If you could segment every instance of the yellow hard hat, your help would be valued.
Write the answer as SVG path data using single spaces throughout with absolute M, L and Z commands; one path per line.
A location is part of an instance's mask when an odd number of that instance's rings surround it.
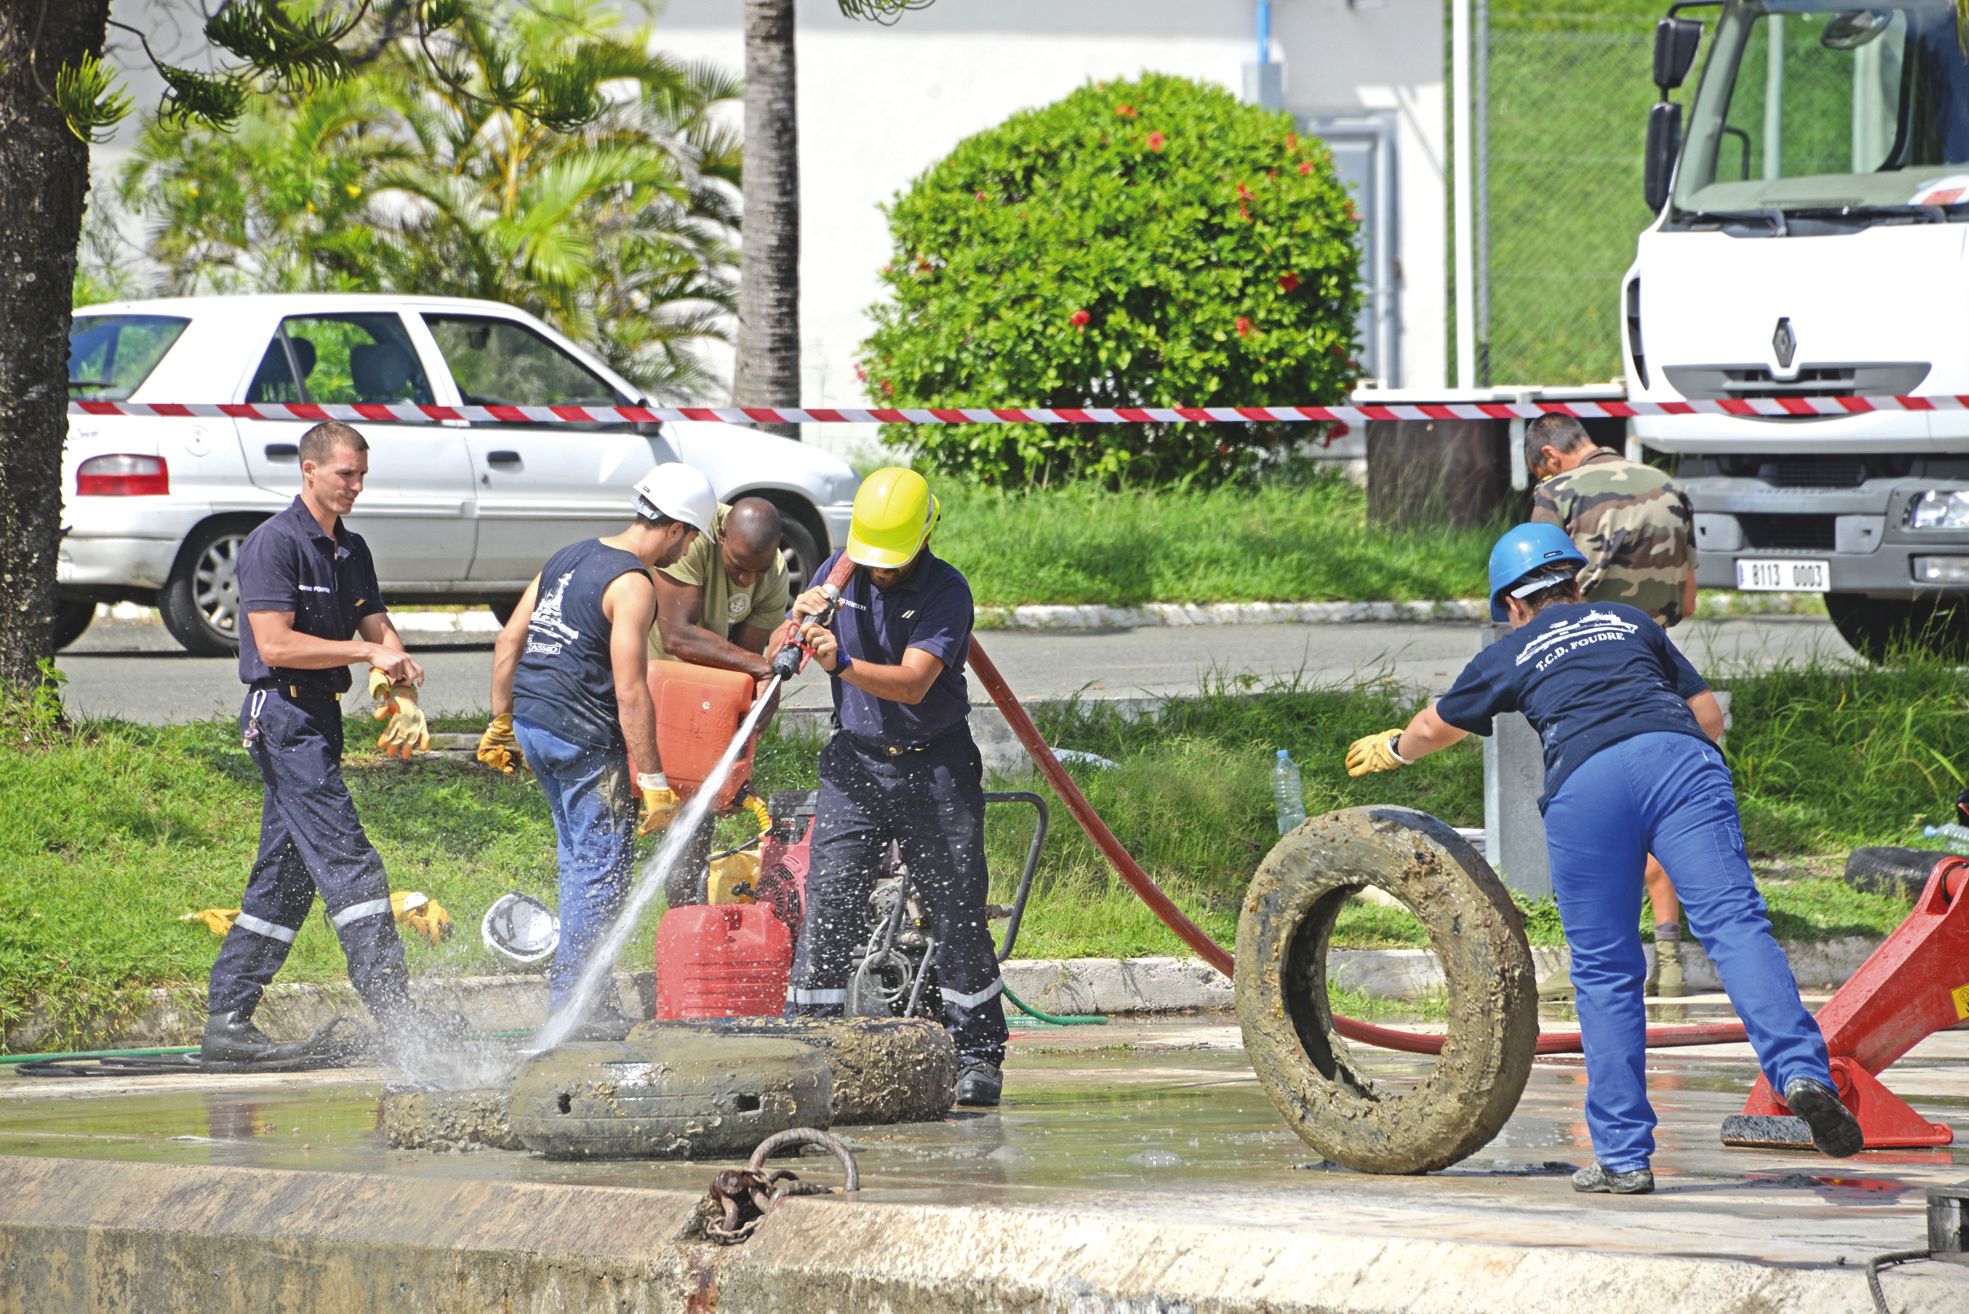
M 909 565 L 927 542 L 939 518 L 940 505 L 921 475 L 903 467 L 885 467 L 870 474 L 862 483 L 856 496 L 845 554 L 859 565 L 882 569 L 896 569 Z

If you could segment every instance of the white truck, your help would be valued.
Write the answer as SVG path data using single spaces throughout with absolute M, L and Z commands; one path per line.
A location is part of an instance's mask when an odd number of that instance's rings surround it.
M 1647 128 L 1647 200 L 1656 213 L 1622 286 L 1624 367 L 1630 399 L 1649 401 L 1969 393 L 1969 75 L 1954 0 L 1897 0 L 1864 8 L 1821 0 L 1710 0 L 1673 5 L 1656 29 L 1655 80 L 1662 91 Z M 1904 636 L 1956 654 L 1969 650 L 1969 410 L 1911 409 L 1821 417 L 1762 418 L 1703 415 L 1635 419 L 1632 432 L 1645 447 L 1671 455 L 1695 513 L 1700 584 L 1707 587 L 1821 592 L 1838 631 L 1863 654 L 1878 658 Z M 1681 107 L 1666 100 L 1691 70 L 1700 44 L 1708 53 L 1683 132 Z

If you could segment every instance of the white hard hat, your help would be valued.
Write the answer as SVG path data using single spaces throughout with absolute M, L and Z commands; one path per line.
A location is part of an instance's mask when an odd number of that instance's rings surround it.
M 717 501 L 712 485 L 698 469 L 686 464 L 673 462 L 656 465 L 636 487 L 634 507 L 637 513 L 653 519 L 659 515 L 690 525 L 708 538 L 712 537 Z
M 560 931 L 558 919 L 542 902 L 518 891 L 502 895 L 487 911 L 481 924 L 482 942 L 502 966 L 530 967 L 553 958 L 558 946 Z

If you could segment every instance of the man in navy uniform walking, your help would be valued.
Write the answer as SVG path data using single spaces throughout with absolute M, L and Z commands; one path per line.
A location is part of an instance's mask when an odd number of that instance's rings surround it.
M 236 916 L 212 968 L 201 1057 L 208 1062 L 251 1063 L 296 1057 L 301 1046 L 275 1043 L 251 1019 L 319 891 L 345 955 L 352 984 L 388 1039 L 431 1029 L 408 999 L 408 976 L 382 861 L 363 830 L 339 766 L 344 742 L 341 697 L 351 686 L 350 665 L 370 664 L 370 691 L 390 714 L 381 745 L 408 754 L 429 744 L 415 694 L 424 676 L 387 615 L 368 547 L 342 523 L 362 491 L 368 469 L 367 442 L 353 427 L 330 421 L 310 429 L 298 444 L 302 490 L 290 506 L 252 531 L 237 558 L 240 678 L 248 689 L 240 720 L 243 741 L 265 782 L 260 847 Z

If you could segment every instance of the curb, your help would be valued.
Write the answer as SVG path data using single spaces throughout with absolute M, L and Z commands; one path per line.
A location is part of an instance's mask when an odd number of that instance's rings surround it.
M 1036 1009 L 1055 1014 L 1127 1015 L 1230 1010 L 1235 1006 L 1231 981 L 1200 960 L 1170 956 L 1121 959 L 1014 959 L 1003 964 L 1002 977 L 1013 992 Z M 546 975 L 516 973 L 508 975 L 418 979 L 416 994 L 425 1007 L 464 1014 L 474 1030 L 533 1030 L 547 1015 Z M 1434 954 L 1420 949 L 1340 949 L 1329 954 L 1329 975 L 1336 984 L 1378 999 L 1415 1001 L 1445 989 Z M 204 990 L 198 986 L 154 989 L 97 1048 L 196 1044 L 204 1019 Z M 337 1015 L 366 1016 L 352 988 L 345 982 L 277 984 L 268 990 L 255 1019 L 277 1035 L 310 1035 Z M 1800 989 L 1836 990 L 1878 945 L 1871 939 L 1852 937 L 1826 942 L 1781 942 Z M 621 1000 L 642 1016 L 654 1014 L 653 972 L 616 972 L 614 981 Z M 53 1030 L 48 1019 L 31 1012 L 6 1031 L 6 1049 L 31 1053 Z M 1685 976 L 1692 991 L 1714 991 L 1721 987 L 1712 964 L 1694 940 L 1687 940 L 1684 953 Z M 1570 956 L 1564 949 L 1540 947 L 1532 949 L 1539 986 L 1564 985 Z

